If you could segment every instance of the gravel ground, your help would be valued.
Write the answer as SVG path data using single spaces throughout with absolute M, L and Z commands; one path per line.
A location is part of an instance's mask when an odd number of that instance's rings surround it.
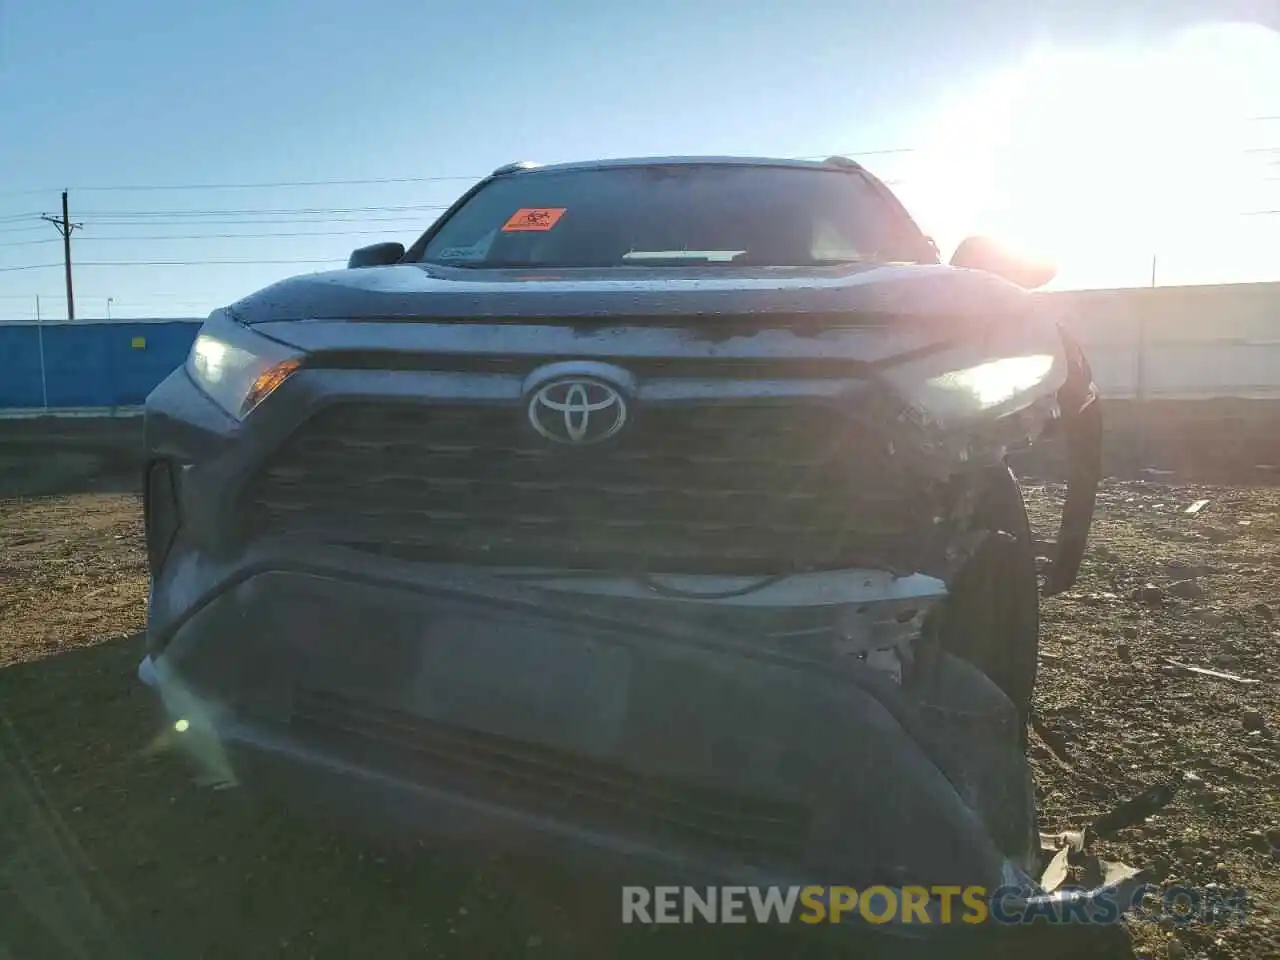
M 1227 926 L 1193 925 L 1169 931 L 1154 924 L 1134 924 L 1133 935 L 1141 956 L 1244 958 L 1280 957 L 1280 740 L 1276 692 L 1280 677 L 1280 489 L 1108 482 L 1100 493 L 1091 546 L 1079 583 L 1072 591 L 1044 603 L 1041 674 L 1036 708 L 1046 735 L 1032 744 L 1044 824 L 1075 828 L 1150 785 L 1164 783 L 1177 787 L 1176 800 L 1145 824 L 1099 843 L 1099 855 L 1148 869 L 1156 884 L 1246 889 L 1252 902 L 1246 922 Z M 1030 482 L 1025 491 L 1036 529 L 1051 531 L 1063 488 Z M 1170 660 L 1258 681 L 1248 685 L 1189 672 L 1170 664 Z M 1209 501 L 1193 515 L 1185 511 L 1203 499 Z
M 0 957 L 304 957 L 321 956 L 746 957 L 724 927 L 695 934 L 628 930 L 620 943 L 607 939 L 617 911 L 612 895 L 593 909 L 554 865 L 488 863 L 481 870 L 436 852 L 373 847 L 232 792 L 203 790 L 156 732 L 132 674 L 140 654 L 147 582 L 138 496 L 101 479 L 82 492 L 0 499 Z M 1174 802 L 1144 823 L 1097 843 L 1100 856 L 1147 869 L 1156 883 L 1246 888 L 1252 901 L 1245 921 L 1224 925 L 1130 924 L 1138 957 L 1280 958 L 1280 774 L 1277 640 L 1280 636 L 1280 489 L 1186 486 L 1109 481 L 1102 492 L 1093 542 L 1078 588 L 1045 604 L 1038 732 L 1031 743 L 1045 830 L 1076 828 L 1154 783 L 1177 786 Z M 1050 536 L 1062 488 L 1032 481 L 1026 491 L 1038 533 Z M 1185 671 L 1169 660 L 1258 680 L 1249 685 Z M 797 944 L 755 943 L 751 956 L 797 955 Z M 1199 499 L 1209 502 L 1193 515 L 1184 511 Z

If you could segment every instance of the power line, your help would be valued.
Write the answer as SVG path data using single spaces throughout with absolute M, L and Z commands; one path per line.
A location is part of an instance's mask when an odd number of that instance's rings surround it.
M 224 229 L 229 226 L 281 226 L 384 223 L 423 226 L 424 216 L 371 216 L 367 214 L 416 214 L 447 209 L 449 204 L 408 204 L 347 207 L 336 206 L 273 208 L 258 207 L 223 209 L 99 210 L 88 213 L 94 227 L 166 227 L 190 230 L 197 227 Z M 347 236 L 391 233 L 391 228 L 371 230 L 271 231 L 252 233 L 214 233 L 89 237 L 83 239 L 117 242 L 140 242 L 231 239 L 242 240 L 319 236 Z M 64 243 L 68 317 L 74 319 L 70 240 L 73 232 L 85 226 L 69 220 L 68 193 L 63 190 L 61 219 L 47 214 L 11 214 L 0 216 L 0 233 L 21 233 L 40 229 L 39 225 L 25 225 L 25 221 L 38 219 L 54 223 Z M 142 267 L 211 266 L 333 265 L 342 262 L 337 258 L 324 259 L 245 259 L 104 260 L 84 262 L 83 266 L 107 268 Z M 192 184 L 175 186 L 101 187 L 92 189 L 125 191 L 130 189 L 179 190 L 327 185 L 367 183 L 412 183 L 481 179 L 470 176 L 374 178 L 363 180 L 297 181 L 251 184 Z M 52 269 L 58 264 L 27 264 L 0 268 L 2 272 Z M 909 148 L 844 154 L 863 157 L 915 153 Z M 0 247 L 30 246 L 57 241 L 40 239 L 2 243 Z M 1264 216 L 1280 214 L 1280 210 L 1243 211 L 1243 216 Z M 1247 153 L 1280 153 L 1280 147 L 1251 148 Z M 792 158 L 818 161 L 822 156 Z M 890 187 L 901 182 L 889 179 Z
M 144 298 L 129 298 L 125 300 L 118 300 L 117 302 L 135 303 L 144 301 L 149 302 L 155 300 L 166 300 L 172 302 L 201 303 L 206 301 L 192 299 L 185 293 L 154 293 L 148 292 Z M 0 299 L 25 300 L 31 299 L 34 294 L 26 293 L 22 294 L 0 294 Z M 64 299 L 59 295 L 49 294 L 41 294 L 42 298 L 46 298 L 53 301 Z M 95 298 L 104 298 L 108 294 L 96 292 L 88 296 Z
M 73 188 L 79 191 L 94 192 L 168 192 L 215 190 L 301 188 L 336 186 L 359 186 L 477 181 L 486 178 L 487 174 L 472 174 L 317 179 L 311 180 L 291 180 L 170 184 L 137 184 L 79 185 Z M 916 148 L 890 148 L 864 151 L 835 151 L 822 154 L 791 157 L 798 160 L 822 160 L 834 154 L 855 158 L 900 155 L 918 152 Z M 16 190 L 0 191 L 0 196 L 27 196 L 56 192 L 55 188 L 26 188 Z M 1280 121 L 1280 114 L 1246 117 L 1246 122 Z
M 101 210 L 81 212 L 94 226 L 171 225 L 194 225 L 203 221 L 209 225 L 279 225 L 340 222 L 421 222 L 421 217 L 350 217 L 349 214 L 441 211 L 448 209 L 451 204 L 410 204 L 355 207 L 261 208 L 227 209 L 127 210 Z M 876 153 L 907 153 L 909 149 L 880 151 Z M 252 216 L 255 220 L 233 220 L 225 218 Z M 887 185 L 893 186 L 901 181 L 886 181 Z M 28 215 L 12 217 L 15 222 Z
M 305 259 L 270 259 L 266 260 L 244 259 L 195 260 L 83 261 L 79 265 L 83 267 L 191 266 L 244 265 L 287 265 L 310 264 L 329 264 L 345 262 L 345 258 L 333 257 L 331 258 Z
M 384 177 L 374 178 L 335 179 L 222 183 L 103 185 L 82 185 L 73 188 L 79 191 L 105 192 L 214 190 L 233 189 L 266 189 L 331 186 L 434 183 L 443 182 L 478 181 L 491 174 L 480 174 Z M 852 158 L 904 154 L 915 152 L 915 148 L 893 148 L 867 151 L 845 151 L 838 154 Z M 4 192 L 0 195 L 29 195 L 52 192 L 52 189 L 31 188 Z M 823 160 L 834 154 L 829 152 L 825 154 L 790 158 L 800 160 Z
M 152 260 L 94 261 L 81 261 L 79 265 L 84 267 L 203 266 L 236 265 L 289 265 L 328 264 L 342 262 L 342 257 L 327 258 L 275 259 Z M 84 238 L 84 240 L 113 241 L 236 239 L 270 239 L 300 236 L 349 236 L 363 234 L 382 234 L 389 231 L 321 231 L 317 232 L 244 234 L 221 234 L 177 236 Z M 0 268 L 4 272 L 54 268 L 60 264 L 54 263 L 12 266 Z M 1265 216 L 1280 215 L 1280 208 L 1238 212 L 1239 216 Z M 15 243 L 7 246 L 20 246 L 25 244 Z M 57 242 L 50 240 L 29 243 Z
M 33 264 L 5 267 L 0 267 L 0 272 L 13 272 L 37 269 L 45 269 L 60 266 L 61 264 L 55 263 L 50 264 Z
M 9 241 L 0 243 L 0 247 L 14 247 L 45 244 L 59 242 L 54 238 L 44 238 L 46 239 L 19 241 Z
M 348 237 L 364 235 L 389 235 L 397 231 L 384 230 L 352 230 L 297 232 L 235 233 L 192 234 L 188 235 L 116 236 L 105 237 L 81 236 L 78 241 L 94 243 L 108 242 L 161 241 L 192 241 L 216 239 L 262 239 L 335 236 Z M 43 244 L 58 242 L 53 239 L 0 242 L 0 248 Z
M 409 204 L 351 207 L 316 207 L 148 210 L 94 210 L 81 215 L 94 219 L 94 225 L 126 226 L 140 224 L 158 225 L 165 221 L 205 221 L 212 225 L 268 225 L 265 218 L 261 224 L 228 218 L 246 217 L 267 218 L 280 225 L 333 222 L 405 222 L 415 218 L 372 217 L 368 218 L 344 216 L 349 214 L 411 212 L 447 209 L 448 204 Z M 366 183 L 408 183 L 471 179 L 479 179 L 471 176 L 372 178 L 365 180 L 278 181 L 255 184 L 193 184 L 168 186 L 150 185 L 149 189 L 193 189 L 233 187 Z M 916 152 L 913 147 L 846 153 L 851 156 L 901 155 Z M 24 220 L 38 218 L 37 213 L 0 216 L 0 225 L 20 223 Z M 1278 147 L 1261 147 L 1246 152 L 1265 153 L 1280 151 Z M 825 155 L 811 155 L 792 159 L 820 160 Z M 94 187 L 103 190 L 127 190 L 133 187 Z M 901 185 L 901 180 L 889 180 L 888 186 Z M 28 229 L 23 227 L 12 227 L 2 232 Z
M 80 215 L 92 218 L 97 217 L 116 219 L 127 218 L 140 218 L 148 220 L 161 217 L 175 217 L 179 218 L 194 217 L 307 215 L 407 212 L 411 212 L 448 209 L 449 204 L 412 204 L 357 207 L 268 208 L 257 208 L 212 210 L 192 209 L 135 211 L 127 210 L 100 210 L 82 211 Z
M 79 191 L 108 192 L 135 192 L 281 188 L 394 184 L 406 184 L 479 180 L 484 175 L 448 175 L 443 176 L 402 177 L 261 182 L 231 183 L 101 185 L 83 185 L 73 188 Z M 0 193 L 7 196 L 30 195 L 52 192 L 49 188 L 31 188 Z
M 406 223 L 423 224 L 424 218 L 413 216 L 348 216 L 364 212 L 381 213 L 432 211 L 448 209 L 446 204 L 412 204 L 359 207 L 259 208 L 220 210 L 191 209 L 140 211 L 93 211 L 86 215 L 90 226 L 170 226 L 182 227 L 205 226 L 284 226 L 339 223 Z M 28 232 L 32 227 L 0 227 L 0 233 Z M 891 186 L 902 181 L 887 181 Z
M 185 227 L 200 226 L 251 225 L 293 225 L 343 223 L 410 223 L 423 225 L 423 218 L 406 216 L 390 217 L 319 217 L 312 216 L 299 219 L 272 219 L 187 221 L 103 220 L 94 221 L 91 225 L 98 226 L 144 226 L 148 227 L 165 226 Z
M 242 189 L 310 187 L 338 185 L 364 185 L 475 181 L 487 175 L 439 175 L 429 176 L 341 179 L 237 183 L 214 183 L 167 185 L 162 184 L 87 186 L 76 188 L 82 190 L 100 192 Z
M 195 260 L 165 260 L 107 261 L 80 261 L 77 266 L 84 267 L 151 267 L 241 265 L 249 266 L 270 265 L 328 264 L 344 262 L 342 257 L 312 259 L 271 259 L 265 260 L 243 259 Z M 63 265 L 56 263 L 43 263 L 4 267 L 0 267 L 0 272 L 10 272 L 30 270 L 50 269 Z

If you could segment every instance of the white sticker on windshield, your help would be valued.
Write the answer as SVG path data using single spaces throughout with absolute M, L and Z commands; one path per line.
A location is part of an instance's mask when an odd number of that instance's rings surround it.
M 495 231 L 491 231 L 475 243 L 469 246 L 456 246 L 443 249 L 436 255 L 439 259 L 480 260 L 486 257 L 494 239 Z

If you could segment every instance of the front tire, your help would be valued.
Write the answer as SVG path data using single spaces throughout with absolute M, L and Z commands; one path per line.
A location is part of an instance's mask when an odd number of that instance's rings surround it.
M 991 537 L 952 581 L 940 631 L 941 647 L 979 667 L 1008 697 L 1018 712 L 1023 731 L 1029 721 L 1038 665 L 1039 631 L 1039 590 L 1033 538 L 1020 487 L 1009 467 L 995 468 L 975 513 L 975 526 L 1005 535 Z

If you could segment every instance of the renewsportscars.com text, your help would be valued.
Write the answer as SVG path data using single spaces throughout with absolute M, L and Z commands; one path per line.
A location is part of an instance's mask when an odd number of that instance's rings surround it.
M 907 886 L 899 888 L 810 885 L 802 887 L 724 886 L 720 887 L 626 886 L 622 888 L 622 922 L 652 924 L 837 923 L 856 919 L 873 924 L 1019 924 L 1045 922 L 1108 924 L 1117 922 L 1123 914 L 1154 921 L 1167 917 L 1180 924 L 1232 921 L 1244 915 L 1248 898 L 1243 890 L 1200 890 L 1192 887 L 1141 885 L 1122 896 L 1119 892 L 1082 899 L 1026 901 L 1027 891 L 1016 887 Z

